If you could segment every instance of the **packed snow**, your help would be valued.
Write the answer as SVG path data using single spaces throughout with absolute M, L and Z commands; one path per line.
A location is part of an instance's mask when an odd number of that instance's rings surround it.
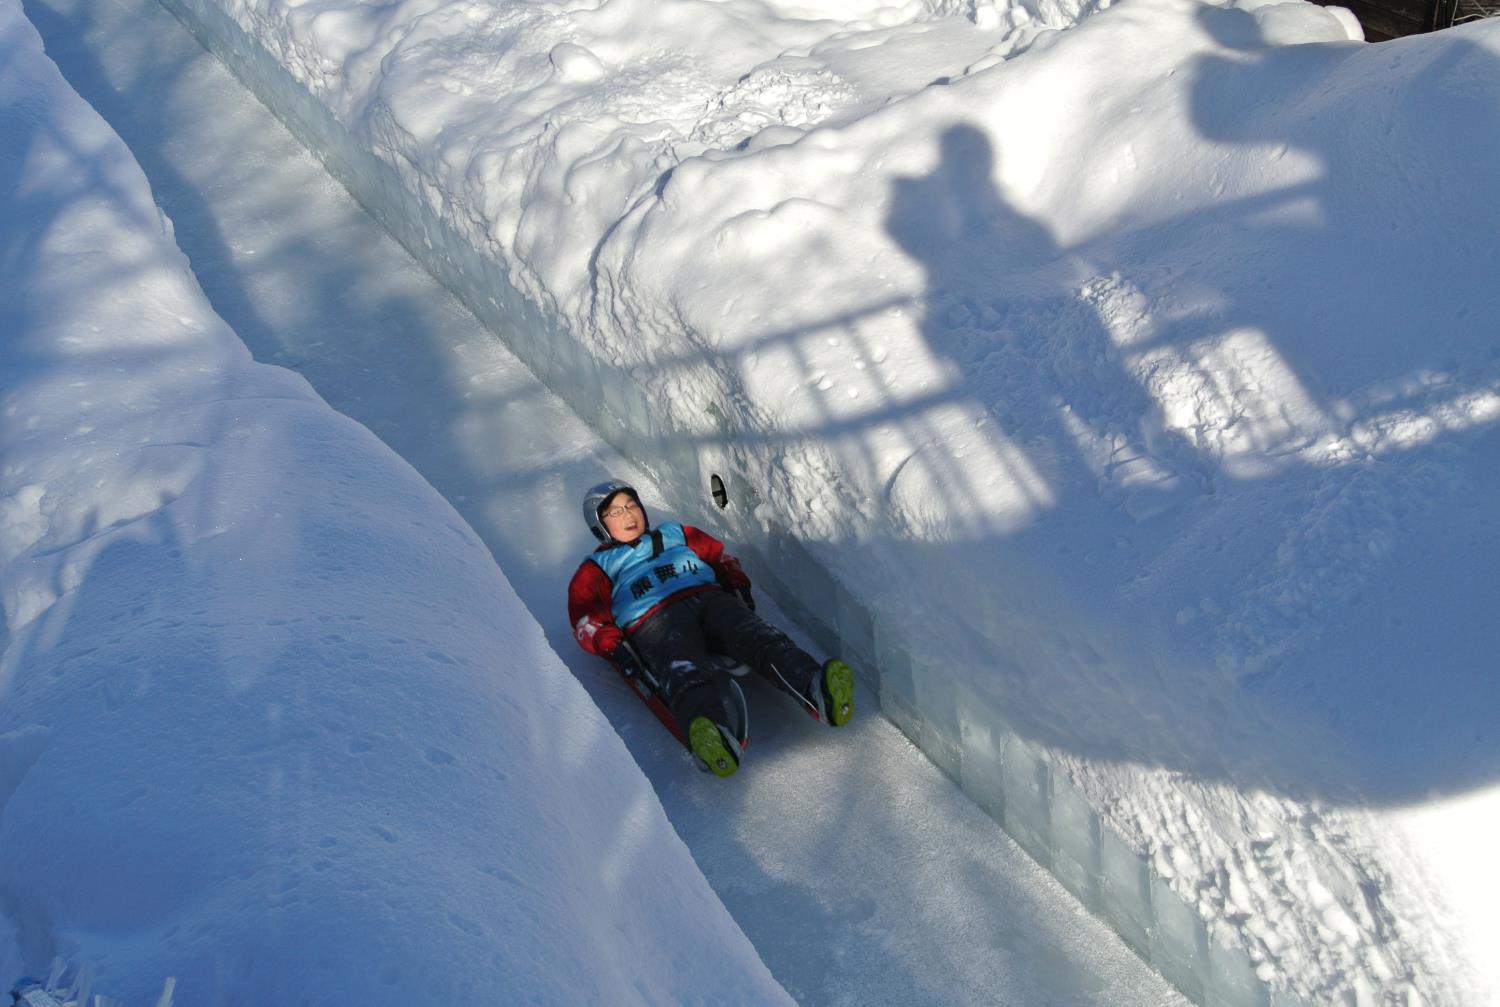
M 489 547 L 522 600 L 628 745 L 590 749 L 588 759 L 635 760 L 645 769 L 680 836 L 776 978 L 801 1003 L 1032 1003 L 1160 1006 L 1182 1000 L 1008 839 L 889 724 L 867 716 L 834 741 L 770 690 L 753 691 L 756 772 L 731 788 L 693 770 L 685 754 L 605 666 L 578 651 L 557 612 L 559 591 L 588 543 L 573 493 L 608 472 L 630 474 L 653 500 L 652 483 L 604 445 L 369 219 L 306 152 L 153 0 L 55 0 L 25 7 L 65 77 L 121 135 L 139 161 L 208 300 L 257 356 L 296 370 L 335 408 L 364 423 L 443 492 Z M 0 912 L 0 967 L 6 978 L 42 970 L 53 951 L 103 968 L 94 988 L 116 995 L 161 974 L 181 974 L 177 1003 L 261 1003 L 266 970 L 313 1002 L 425 1003 L 468 979 L 465 998 L 541 1001 L 587 995 L 556 974 L 598 969 L 597 943 L 563 936 L 552 954 L 492 983 L 500 968 L 438 982 L 414 996 L 402 983 L 370 991 L 342 977 L 390 968 L 388 945 L 341 948 L 339 912 L 368 913 L 368 903 L 348 898 L 322 915 L 329 961 L 296 947 L 235 944 L 252 923 L 272 933 L 299 904 L 219 902 L 195 912 L 190 924 L 226 938 L 157 945 L 162 920 L 122 911 L 111 928 L 83 931 L 42 897 L 26 903 L 24 947 Z M 396 828 L 383 789 L 383 746 L 375 746 L 354 780 L 342 755 L 298 767 L 302 788 L 319 771 L 336 782 L 342 798 L 327 827 L 341 835 Z M 306 862 L 335 863 L 315 822 L 293 815 L 277 842 L 242 851 L 241 870 L 284 875 Z M 349 550 L 389 545 L 346 520 L 340 545 L 298 557 L 288 576 L 328 579 L 323 567 L 361 566 Z M 224 621 L 222 606 L 203 604 L 179 612 L 175 637 L 145 640 L 157 665 L 175 660 L 179 643 L 200 666 L 193 626 Z M 506 895 L 458 871 L 425 871 L 423 896 L 435 907 Z M 693 971 L 646 955 L 641 968 L 683 970 L 681 985 L 657 978 L 642 991 L 612 980 L 604 1002 L 681 1002 Z M 380 627 L 351 625 L 319 649 L 325 660 L 389 649 L 390 602 Z M 368 593 L 312 595 L 298 588 L 291 599 L 306 622 L 348 617 Z M 374 839 L 350 874 L 376 898 L 395 854 Z M 364 712 L 325 688 L 296 697 L 299 711 L 353 722 Z M 398 967 L 462 972 L 473 964 L 460 954 L 439 962 L 415 960 L 448 935 L 443 924 Z M 123 891 L 54 885 L 50 893 L 98 913 Z M 87 763 L 75 759 L 70 777 L 48 777 L 80 804 L 96 790 Z M 516 764 L 563 803 L 577 788 L 544 765 Z M 559 734 L 572 722 L 570 704 L 549 704 L 529 729 Z M 210 728 L 248 748 L 261 741 L 259 720 L 230 728 L 214 717 Z M 276 474 L 280 492 L 300 496 L 318 491 L 290 464 Z M 447 594 L 423 602 L 423 576 L 399 583 L 406 607 L 452 603 Z M 494 660 L 483 673 L 529 682 L 534 670 L 523 661 Z M 696 919 L 679 911 L 640 936 L 655 941 Z M 237 557 L 188 551 L 199 563 L 225 563 L 217 576 L 240 578 Z M 395 815 L 444 821 L 445 810 L 424 805 Z M 82 299 L 110 300 L 119 287 L 73 288 Z M 117 729 L 116 720 L 74 722 L 71 733 Z M 423 850 L 421 863 L 474 850 L 450 846 Z M 462 765 L 485 757 L 455 743 L 445 749 Z M 383 692 L 376 698 L 403 715 L 413 701 Z M 516 805 L 503 791 L 475 791 L 474 800 Z M 67 334 L 62 323 L 30 339 L 39 347 Z M 254 970 L 232 968 L 250 952 L 272 959 Z M 764 989 L 742 982 L 736 992 L 759 1004 Z M 464 602 L 468 610 L 497 604 L 481 591 Z M 277 592 L 275 576 L 256 576 L 257 592 Z M 411 919 L 419 945 L 431 922 L 419 914 Z M 89 626 L 69 624 L 69 640 L 78 648 Z M 139 326 L 122 328 L 121 347 L 140 339 Z M 425 682 L 408 675 L 409 696 L 422 697 Z M 150 871 L 153 848 L 130 851 Z M 513 855 L 507 868 L 526 881 L 526 867 Z M 492 930 L 481 938 L 503 946 L 510 935 Z M 424 839 L 401 827 L 404 850 Z M 407 863 L 392 888 L 400 892 L 412 867 Z M 768 598 L 761 609 L 786 622 Z M 519 729 L 502 716 L 493 729 Z
M 1370 47 L 1345 12 L 1306 5 L 1135 0 L 1115 6 L 643 3 L 484 5 L 459 0 L 383 6 L 226 0 L 221 7 L 452 231 L 492 258 L 534 307 L 643 392 L 665 442 L 721 452 L 755 506 L 724 519 L 744 539 L 773 528 L 793 534 L 920 664 L 956 678 L 970 707 L 991 710 L 1042 750 L 1222 938 L 1244 947 L 1272 988 L 1301 997 L 1481 997 L 1496 984 L 1487 857 L 1435 837 L 1484 813 L 1496 768 L 1494 433 L 1500 402 L 1491 260 L 1500 212 L 1490 179 L 1500 146 L 1500 28 L 1492 23 Z
M 1491 278 L 1500 211 L 1491 176 L 1500 154 L 1500 23 L 1368 46 L 1346 12 L 1294 3 L 947 4 L 525 3 L 221 0 L 222 9 L 451 232 L 491 259 L 536 314 L 644 394 L 662 442 L 633 445 L 648 468 L 659 450 L 714 453 L 735 471 L 738 506 L 722 518 L 737 538 L 791 534 L 913 659 L 962 687 L 959 718 L 995 716 L 1048 755 L 1107 824 L 1150 858 L 1156 877 L 1250 959 L 1272 989 L 1306 1000 L 1481 1002 L 1500 993 L 1495 871 L 1482 840 L 1497 819 L 1496 516 L 1500 297 Z
M 153 1003 L 170 975 L 182 1003 L 207 1004 L 713 1002 L 755 1004 L 791 1002 L 702 876 L 619 737 L 560 660 L 472 530 L 418 475 L 364 428 L 333 411 L 292 371 L 258 364 L 204 299 L 129 150 L 59 76 L 16 0 L 0 2 L 0 312 L 3 431 L 0 449 L 0 591 L 5 607 L 0 712 L 0 963 L 8 983 L 58 956 L 80 959 L 102 976 L 96 990 L 133 1005 Z

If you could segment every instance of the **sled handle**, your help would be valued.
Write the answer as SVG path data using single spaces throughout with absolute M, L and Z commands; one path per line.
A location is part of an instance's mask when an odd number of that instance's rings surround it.
M 641 676 L 653 690 L 659 688 L 659 680 L 649 664 L 629 639 L 622 639 L 618 649 L 623 649 L 634 663 Z

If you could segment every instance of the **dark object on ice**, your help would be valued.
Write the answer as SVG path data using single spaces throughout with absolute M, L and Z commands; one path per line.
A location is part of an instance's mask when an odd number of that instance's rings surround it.
M 1500 15 L 1500 3 L 1495 0 L 1314 0 L 1324 6 L 1343 6 L 1352 11 L 1363 27 L 1368 40 L 1375 42 L 1444 29 L 1467 22 Z

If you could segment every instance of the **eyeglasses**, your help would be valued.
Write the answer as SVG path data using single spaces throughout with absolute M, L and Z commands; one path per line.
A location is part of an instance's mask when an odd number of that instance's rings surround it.
M 603 512 L 603 517 L 611 519 L 618 518 L 629 512 L 637 512 L 641 509 L 638 503 L 632 501 L 622 505 L 613 507 Z

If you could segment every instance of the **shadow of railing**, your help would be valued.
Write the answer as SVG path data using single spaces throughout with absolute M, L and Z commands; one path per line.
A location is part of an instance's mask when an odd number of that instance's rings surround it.
M 413 200 L 409 220 L 391 219 L 389 195 L 400 182 L 360 161 L 351 185 L 384 181 L 377 214 L 453 289 L 495 297 L 504 307 L 469 304 L 611 441 L 667 477 L 680 513 L 704 506 L 704 467 L 723 464 L 742 491 L 724 524 L 756 548 L 761 570 L 797 615 L 822 624 L 819 642 L 875 657 L 887 642 L 908 664 L 884 669 L 911 700 L 943 713 L 941 728 L 962 735 L 961 693 L 932 668 L 980 669 L 963 682 L 1027 741 L 1082 759 L 1164 768 L 1198 780 L 1262 786 L 1274 795 L 1352 805 L 1397 805 L 1492 784 L 1495 760 L 1454 746 L 1402 776 L 1376 757 L 1372 720 L 1346 714 L 1351 703 L 1368 712 L 1369 676 L 1347 654 L 1329 677 L 1286 674 L 1294 655 L 1309 669 L 1342 605 L 1376 588 L 1394 552 L 1357 554 L 1372 515 L 1391 551 L 1403 543 L 1403 503 L 1434 473 L 1444 496 L 1424 524 L 1462 512 L 1446 461 L 1472 441 L 1460 422 L 1427 438 L 1388 439 L 1383 452 L 1358 430 L 1384 426 L 1400 403 L 1436 407 L 1422 375 L 1445 373 L 1444 401 L 1494 389 L 1495 361 L 1447 357 L 1470 352 L 1460 325 L 1444 346 L 1401 341 L 1393 353 L 1360 358 L 1360 336 L 1383 323 L 1380 237 L 1342 178 L 1359 166 L 1306 119 L 1306 175 L 1266 192 L 1203 195 L 1199 209 L 1065 245 L 1007 201 L 981 130 L 958 125 L 942 141 L 932 174 L 900 180 L 891 195 L 890 238 L 922 267 L 925 283 L 914 304 L 890 299 L 777 328 L 726 351 L 681 323 L 690 350 L 649 355 L 653 390 L 700 379 L 716 409 L 671 429 L 627 369 L 599 359 L 507 285 L 503 271 L 477 251 L 434 263 L 431 248 L 461 249 L 464 237 Z M 781 429 L 765 417 L 746 383 L 756 355 L 782 354 L 784 370 L 800 379 L 818 367 L 808 344 L 836 332 L 862 361 L 881 353 L 860 326 L 894 307 L 915 308 L 924 365 L 943 378 L 914 397 L 857 410 L 812 396 L 809 420 Z M 1194 68 L 1193 105 L 1200 135 L 1223 144 L 1275 144 L 1273 120 L 1297 94 L 1336 84 L 1340 62 L 1319 45 L 1263 50 L 1241 21 L 1209 26 L 1251 55 L 1205 58 Z M 1317 548 L 1348 576 L 1327 581 L 1336 603 L 1312 596 L 1288 616 L 1273 593 L 1304 568 L 1275 566 L 1281 546 L 1295 553 L 1306 525 L 1216 526 L 1212 499 L 1232 496 L 1246 508 L 1294 506 L 1313 524 L 1331 514 L 1344 531 Z M 812 485 L 777 468 L 789 447 L 803 448 L 840 491 L 838 461 L 885 494 L 849 502 L 855 522 L 793 529 L 753 515 L 756 504 Z M 1177 317 L 1167 310 L 1132 326 L 1115 311 L 1128 301 L 1163 305 L 1195 264 L 1239 230 L 1255 233 L 1261 250 L 1192 278 L 1212 305 Z M 1453 668 L 1443 695 L 1454 702 L 1421 723 L 1421 736 L 1479 737 L 1484 704 L 1459 701 L 1466 692 L 1494 695 L 1483 676 Z M 1181 591 L 1172 575 L 1201 586 L 1206 563 L 1224 578 L 1254 578 L 1238 611 Z M 1169 415 L 1174 390 L 1151 383 L 1154 363 L 1194 384 L 1195 415 Z M 1341 269 L 1331 297 L 1316 265 L 1334 258 L 1357 233 L 1365 269 Z M 1270 247 L 1302 266 L 1279 274 L 1285 286 L 1269 296 L 1254 266 Z M 1416 682 L 1387 675 L 1376 725 L 1416 697 Z M 1259 380 L 1302 391 L 1297 416 L 1276 416 L 1274 396 L 1243 396 Z M 1423 262 L 1420 306 L 1456 279 Z M 930 207 L 958 251 L 927 241 Z M 1000 502 L 982 475 L 1008 472 Z M 1244 113 L 1245 95 L 1268 95 L 1257 116 Z M 1266 715 L 1260 723 L 1234 723 L 1246 705 Z M 1477 323 L 1494 323 L 1494 304 L 1476 304 Z M 1333 329 L 1322 341 L 1301 337 L 1313 325 Z M 1234 418 L 1242 400 L 1266 409 Z M 1221 418 L 1217 442 L 1197 436 Z M 1330 438 L 1349 453 L 1314 451 Z M 329 119 L 329 136 L 353 146 Z

